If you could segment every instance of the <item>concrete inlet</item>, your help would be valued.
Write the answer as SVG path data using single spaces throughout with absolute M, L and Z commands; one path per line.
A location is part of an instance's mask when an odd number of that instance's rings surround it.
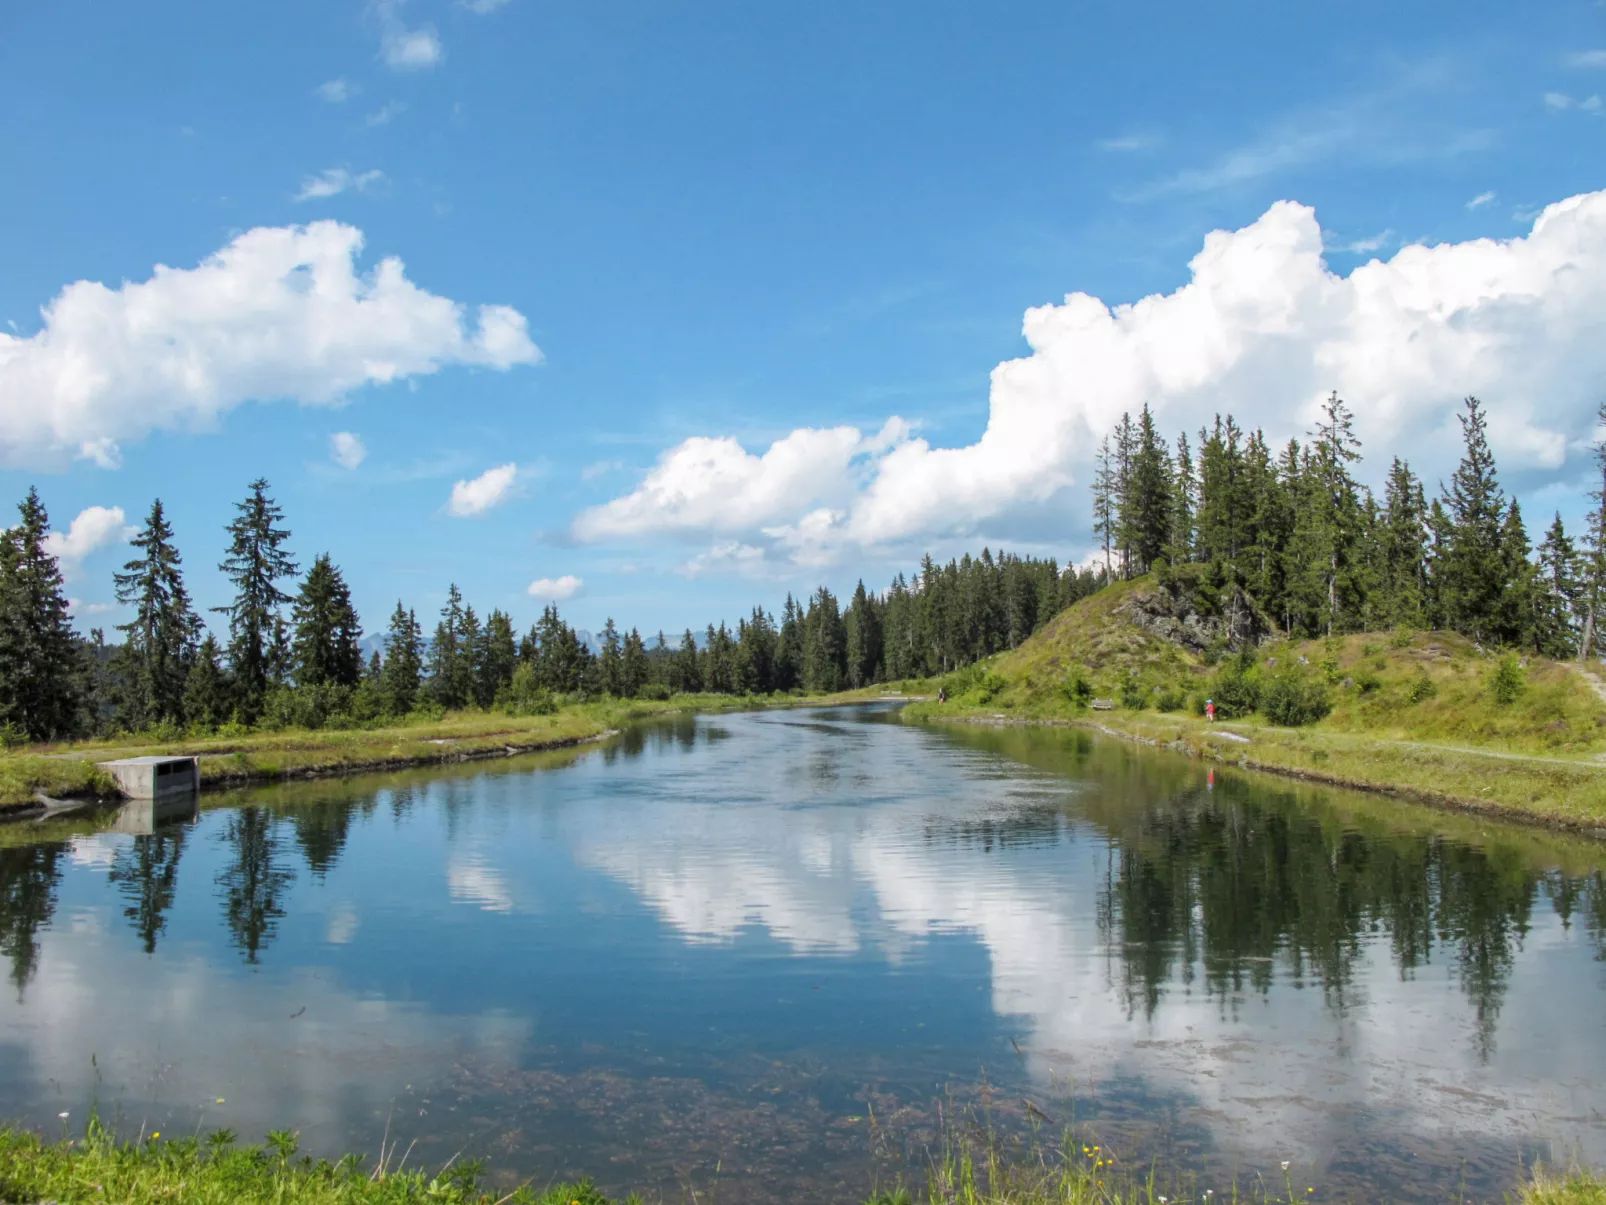
M 146 756 L 99 763 L 99 768 L 111 774 L 122 794 L 131 799 L 161 801 L 194 796 L 199 790 L 198 758 L 191 756 Z

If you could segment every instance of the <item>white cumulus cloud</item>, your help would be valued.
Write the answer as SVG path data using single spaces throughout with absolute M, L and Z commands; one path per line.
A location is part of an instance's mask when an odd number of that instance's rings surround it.
M 45 536 L 44 545 L 47 552 L 58 559 L 64 576 L 72 578 L 77 576 L 86 558 L 99 550 L 125 542 L 137 534 L 138 529 L 127 524 L 125 513 L 121 507 L 105 507 L 96 505 L 86 508 L 73 519 L 66 531 L 51 531 Z
M 319 98 L 329 103 L 342 103 L 354 95 L 357 89 L 343 78 L 336 78 L 325 82 L 317 86 L 314 91 Z
M 377 168 L 357 173 L 346 167 L 335 167 L 304 178 L 299 192 L 293 199 L 298 202 L 331 197 L 347 191 L 367 192 L 385 181 L 385 174 Z
M 540 361 L 523 316 L 505 305 L 480 305 L 471 323 L 465 306 L 412 284 L 399 257 L 386 257 L 366 273 L 358 269 L 362 231 L 330 220 L 306 225 L 248 230 L 192 270 L 158 266 L 149 280 L 112 287 L 86 280 L 67 285 L 42 311 L 42 329 L 28 337 L 0 333 L 0 463 L 20 465 L 82 457 L 108 467 L 117 464 L 119 444 L 159 429 L 211 427 L 227 411 L 247 400 L 291 400 L 310 405 L 338 403 L 357 388 L 435 372 L 451 364 L 501 369 Z
M 455 482 L 446 508 L 449 514 L 456 517 L 466 517 L 480 514 L 501 504 L 510 497 L 517 479 L 517 465 L 511 462 L 487 470 L 476 478 Z
M 330 458 L 343 469 L 354 470 L 360 466 L 366 457 L 367 451 L 364 443 L 359 436 L 350 432 L 337 432 L 330 436 Z
M 1120 416 L 1149 403 L 1164 431 L 1195 431 L 1216 412 L 1230 412 L 1276 441 L 1305 434 L 1323 397 L 1335 388 L 1352 406 L 1371 466 L 1381 472 L 1393 452 L 1409 456 L 1430 483 L 1453 464 L 1459 445 L 1454 414 L 1464 394 L 1478 394 L 1490 408 L 1492 438 L 1504 471 L 1557 470 L 1589 439 L 1606 369 L 1606 191 L 1573 197 L 1545 208 L 1523 238 L 1403 247 L 1340 277 L 1322 260 L 1323 233 L 1311 208 L 1283 200 L 1241 230 L 1212 232 L 1190 264 L 1191 279 L 1173 292 L 1113 306 L 1084 292 L 1027 311 L 1023 328 L 1030 354 L 993 369 L 986 428 L 975 444 L 935 448 L 895 418 L 869 439 L 854 427 L 798 429 L 756 454 L 731 438 L 694 437 L 667 451 L 634 491 L 577 515 L 572 532 L 588 542 L 670 534 L 723 540 L 699 566 L 740 559 L 735 548 L 773 549 L 803 563 L 827 561 L 847 548 L 874 548 L 953 535 L 1009 535 L 1008 522 L 1049 504 L 1085 525 L 1086 499 L 1058 494 L 1083 483 L 1097 445 Z
M 583 580 L 576 576 L 567 574 L 556 578 L 543 577 L 532 581 L 527 589 L 527 594 L 534 598 L 549 601 L 563 601 L 574 597 L 583 586 Z

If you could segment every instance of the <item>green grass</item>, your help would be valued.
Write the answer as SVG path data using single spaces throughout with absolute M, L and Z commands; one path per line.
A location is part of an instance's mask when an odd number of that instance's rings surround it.
M 124 1205 L 432 1205 L 611 1205 L 589 1182 L 555 1186 L 538 1193 L 525 1186 L 511 1193 L 482 1191 L 475 1183 L 475 1167 L 462 1165 L 435 1174 L 403 1167 L 367 1169 L 353 1156 L 334 1163 L 297 1158 L 295 1136 L 280 1132 L 262 1147 L 237 1147 L 225 1131 L 204 1142 L 189 1137 L 170 1141 L 155 1136 L 138 1142 L 119 1142 L 93 1122 L 84 1140 L 49 1145 L 28 1132 L 0 1130 L 0 1199 L 9 1202 L 103 1202 Z
M 111 1203 L 118 1205 L 613 1205 L 590 1181 L 538 1188 L 488 1189 L 478 1184 L 478 1164 L 464 1163 L 434 1171 L 408 1167 L 390 1150 L 373 1169 L 353 1155 L 334 1162 L 298 1157 L 296 1135 L 279 1131 L 262 1146 L 238 1146 L 228 1130 L 199 1138 L 163 1139 L 159 1133 L 121 1142 L 92 1119 L 85 1139 L 48 1143 L 26 1130 L 0 1129 L 0 1199 L 8 1202 Z M 871 1193 L 865 1205 L 1047 1205 L 1149 1205 L 1202 1199 L 1198 1184 L 1188 1177 L 1166 1177 L 1150 1166 L 1129 1166 L 1101 1147 L 1067 1137 L 1059 1148 L 1031 1147 L 1025 1154 L 1005 1155 L 994 1142 L 978 1148 L 951 1142 L 933 1162 L 918 1194 L 901 1187 Z M 1558 1175 L 1539 1170 L 1514 1194 L 1521 1205 L 1606 1205 L 1606 1180 L 1584 1170 Z M 1220 1199 L 1264 1203 L 1320 1200 L 1314 1187 L 1292 1177 L 1285 1167 L 1281 1184 L 1234 1185 Z M 621 1205 L 640 1201 L 632 1194 Z
M 203 790 L 241 784 L 444 763 L 569 746 L 594 739 L 629 722 L 669 714 L 831 704 L 875 698 L 888 688 L 878 687 L 826 696 L 742 696 L 711 694 L 679 694 L 666 701 L 609 700 L 567 705 L 548 716 L 511 716 L 503 712 L 474 710 L 448 713 L 438 720 L 396 723 L 376 728 L 256 731 L 242 735 L 185 737 L 158 740 L 139 737 L 30 747 L 0 754 L 0 810 L 33 805 L 39 793 L 55 798 L 109 796 L 114 792 L 110 777 L 95 768 L 97 762 L 154 754 L 198 754 Z
M 908 719 L 999 719 L 1080 724 L 1209 759 L 1347 786 L 1404 794 L 1431 803 L 1589 829 L 1606 823 L 1606 704 L 1590 685 L 1594 669 L 1529 657 L 1520 672 L 1522 690 L 1509 704 L 1496 702 L 1489 681 L 1499 659 L 1460 636 L 1439 632 L 1385 632 L 1309 641 L 1271 641 L 1254 651 L 1253 675 L 1264 682 L 1287 672 L 1324 685 L 1333 707 L 1325 719 L 1299 728 L 1281 728 L 1255 714 L 1213 727 L 1192 713 L 1221 672 L 1202 656 L 1132 624 L 1124 614 L 1133 597 L 1157 587 L 1152 577 L 1114 585 L 1066 610 L 1021 647 L 948 677 L 949 704 L 912 704 Z M 1094 697 L 1115 702 L 1114 710 L 1091 710 L 1067 689 L 1080 676 Z M 1162 703 L 1168 694 L 1176 711 L 1126 705 L 1130 702 Z

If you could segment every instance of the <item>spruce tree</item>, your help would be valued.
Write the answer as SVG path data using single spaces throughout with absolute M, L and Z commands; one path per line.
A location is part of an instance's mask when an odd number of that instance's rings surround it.
M 623 697 L 624 689 L 622 673 L 622 642 L 613 618 L 609 616 L 606 621 L 601 633 L 600 651 L 598 657 L 598 668 L 601 690 L 606 694 L 616 697 Z
M 59 564 L 45 547 L 50 528 L 48 513 L 33 488 L 19 506 L 20 522 L 0 535 L 0 719 L 36 742 L 67 737 L 78 731 L 82 717 L 82 664 L 71 624 Z
M 1421 626 L 1426 614 L 1426 574 L 1428 541 L 1427 512 L 1422 485 L 1403 460 L 1394 457 L 1385 486 L 1385 502 L 1377 530 L 1378 571 L 1376 584 L 1383 596 L 1377 611 L 1383 622 L 1392 625 Z
M 236 588 L 232 604 L 215 609 L 229 616 L 230 634 L 229 655 L 238 706 L 247 723 L 257 719 L 269 682 L 277 675 L 275 663 L 287 650 L 281 607 L 292 599 L 276 585 L 280 579 L 296 575 L 297 566 L 283 546 L 291 533 L 280 525 L 284 514 L 267 492 L 270 484 L 262 477 L 250 483 L 248 497 L 237 505 L 237 517 L 225 528 L 230 537 L 229 551 L 219 568 Z
M 646 685 L 650 675 L 650 667 L 645 646 L 638 629 L 634 628 L 624 637 L 619 671 L 621 691 L 624 697 L 637 698 Z
M 331 686 L 355 688 L 362 675 L 361 628 L 346 581 L 327 553 L 316 558 L 305 578 L 294 602 L 294 632 L 291 649 L 292 674 L 297 685 L 305 687 Z
M 187 723 L 194 728 L 212 730 L 230 720 L 234 706 L 232 685 L 220 662 L 221 651 L 214 637 L 209 632 L 200 643 L 191 661 L 184 687 L 183 710 Z
M 129 712 L 124 721 L 136 729 L 163 722 L 175 724 L 183 723 L 185 686 L 203 625 L 193 609 L 182 579 L 180 554 L 173 543 L 173 531 L 165 516 L 160 498 L 154 501 L 142 531 L 129 543 L 143 554 L 125 563 L 124 572 L 114 574 L 115 592 L 118 602 L 135 607 L 133 619 L 118 627 L 126 636 L 121 666 L 124 677 L 124 699 Z
M 1576 653 L 1579 642 L 1576 621 L 1580 590 L 1577 554 L 1558 511 L 1538 552 L 1534 617 L 1534 648 L 1539 654 L 1555 659 L 1571 657 Z
M 1123 534 L 1123 545 L 1130 559 L 1129 572 L 1134 575 L 1146 573 L 1171 542 L 1174 530 L 1176 505 L 1170 457 L 1166 443 L 1159 435 L 1149 407 L 1144 404 L 1132 441 L 1126 484 L 1122 499 L 1120 524 Z
M 1596 629 L 1602 605 L 1606 600 L 1606 434 L 1602 434 L 1593 445 L 1594 469 L 1594 486 L 1589 495 L 1595 504 L 1588 517 L 1588 524 L 1580 557 L 1578 589 L 1584 612 L 1577 659 L 1582 662 L 1593 655 L 1597 643 Z M 1606 432 L 1606 402 L 1601 402 L 1597 412 L 1597 428 Z
M 380 670 L 380 693 L 389 714 L 398 716 L 407 714 L 417 705 L 423 666 L 422 630 L 413 611 L 407 610 L 399 600 L 391 617 L 385 641 L 385 653 Z
M 852 688 L 857 688 L 876 682 L 882 658 L 882 636 L 880 619 L 874 601 L 868 593 L 861 578 L 857 584 L 845 621 L 845 657 L 847 668 L 847 684 Z
M 482 707 L 490 707 L 500 692 L 511 685 L 517 656 L 511 618 L 499 609 L 494 609 L 486 619 L 482 643 L 483 653 L 479 666 L 475 695 Z
M 460 589 L 452 582 L 430 648 L 430 692 L 436 702 L 445 709 L 457 709 L 466 706 L 470 700 L 473 649 L 467 645 L 465 626 L 466 614 Z
M 1497 478 L 1494 458 L 1486 437 L 1486 418 L 1480 401 L 1468 396 L 1460 420 L 1465 446 L 1464 455 L 1444 493 L 1444 507 L 1449 519 L 1448 539 L 1437 568 L 1439 599 L 1447 626 L 1479 641 L 1493 638 L 1492 626 L 1508 587 L 1502 537 L 1506 518 L 1505 498 Z
M 687 629 L 683 635 L 680 646 L 676 654 L 676 682 L 678 690 L 689 693 L 697 693 L 703 690 L 703 685 L 696 641 L 691 629 Z

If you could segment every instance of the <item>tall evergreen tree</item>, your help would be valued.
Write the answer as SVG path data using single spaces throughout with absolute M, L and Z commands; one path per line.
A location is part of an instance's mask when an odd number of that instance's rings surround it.
M 1584 612 L 1578 652 L 1579 661 L 1584 661 L 1594 654 L 1597 643 L 1596 630 L 1602 606 L 1606 601 L 1606 434 L 1601 434 L 1593 445 L 1594 472 L 1593 477 L 1594 486 L 1589 495 L 1595 504 L 1588 517 L 1588 525 L 1581 552 L 1578 589 Z M 1606 400 L 1597 409 L 1597 430 L 1606 431 Z
M 32 740 L 50 740 L 73 735 L 81 723 L 83 665 L 79 657 L 58 561 L 48 550 L 49 517 L 35 489 L 31 489 L 19 507 L 20 523 L 0 535 L 0 722 L 9 723 Z
M 858 688 L 877 681 L 882 659 L 882 641 L 881 620 L 874 601 L 867 592 L 861 578 L 857 584 L 847 615 L 845 625 L 845 657 L 847 669 L 847 683 L 850 688 Z
M 1461 420 L 1465 451 L 1444 495 L 1444 507 L 1450 522 L 1448 540 L 1437 565 L 1438 593 L 1446 625 L 1479 641 L 1493 638 L 1492 626 L 1508 586 L 1502 531 L 1506 518 L 1505 496 L 1498 482 L 1494 458 L 1487 441 L 1485 412 L 1476 397 L 1467 397 Z
M 399 601 L 391 617 L 385 641 L 385 653 L 380 672 L 380 693 L 387 711 L 393 715 L 404 715 L 413 710 L 418 700 L 423 668 L 423 645 L 422 630 L 415 615 Z
M 598 668 L 601 690 L 606 694 L 616 697 L 623 697 L 624 687 L 622 672 L 623 653 L 621 637 L 611 615 L 606 621 L 601 634 Z
M 1146 573 L 1171 542 L 1174 529 L 1176 505 L 1173 481 L 1173 468 L 1166 443 L 1159 435 L 1149 407 L 1144 404 L 1134 433 L 1120 520 L 1124 546 L 1130 559 L 1129 571 L 1133 574 Z
M 638 629 L 632 628 L 623 639 L 619 672 L 621 692 L 625 697 L 637 698 L 648 682 L 650 671 L 646 648 Z
M 294 601 L 294 631 L 291 648 L 292 674 L 297 685 L 314 687 L 325 685 L 355 688 L 362 675 L 361 628 L 346 581 L 327 553 L 317 557 L 308 572 Z
M 219 568 L 234 585 L 236 597 L 230 605 L 215 609 L 229 615 L 230 633 L 229 655 L 238 706 L 248 723 L 258 716 L 268 684 L 274 675 L 275 646 L 289 643 L 274 637 L 285 630 L 280 608 L 292 599 L 277 587 L 278 580 L 296 575 L 297 566 L 284 547 L 291 533 L 280 525 L 284 513 L 267 493 L 270 484 L 261 477 L 250 484 L 247 498 L 236 506 L 237 516 L 226 528 L 231 540 L 228 552 Z
M 1578 556 L 1558 511 L 1538 551 L 1536 600 L 1533 630 L 1535 651 L 1544 656 L 1561 659 L 1573 656 L 1578 648 L 1577 608 L 1581 591 L 1577 576 Z
M 193 657 L 186 677 L 183 700 L 183 711 L 188 725 L 205 730 L 213 729 L 229 721 L 234 708 L 232 684 L 220 663 L 221 651 L 214 637 L 209 632 L 202 640 Z
M 130 713 L 125 720 L 134 729 L 161 722 L 183 723 L 185 686 L 202 629 L 201 619 L 193 610 L 182 578 L 180 554 L 173 543 L 173 531 L 165 516 L 160 498 L 154 501 L 143 529 L 129 543 L 143 555 L 126 563 L 123 572 L 113 575 L 118 602 L 135 607 L 133 618 L 118 628 L 127 635 L 120 667 L 124 678 L 124 697 Z
M 480 706 L 485 707 L 491 706 L 499 692 L 511 685 L 517 658 L 517 652 L 511 618 L 499 609 L 494 609 L 486 619 L 482 642 L 483 652 L 479 667 L 479 677 L 475 693 Z
M 431 695 L 440 706 L 449 709 L 463 708 L 471 702 L 474 652 L 467 625 L 468 612 L 458 587 L 453 582 L 449 587 L 447 602 L 442 609 L 429 650 L 430 680 L 429 687 Z

